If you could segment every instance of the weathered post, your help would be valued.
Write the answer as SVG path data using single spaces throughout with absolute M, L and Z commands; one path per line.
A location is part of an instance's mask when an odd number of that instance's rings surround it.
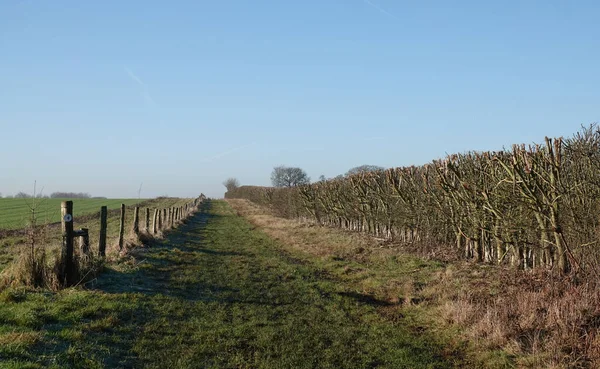
M 119 240 L 119 250 L 122 250 L 124 241 L 123 237 L 124 237 L 125 217 L 125 204 L 121 204 L 121 212 L 120 221 Z
M 101 207 L 100 218 L 100 225 L 99 248 L 99 253 L 100 257 L 105 257 L 106 253 L 107 231 L 107 206 L 103 206 Z
M 150 231 L 149 227 L 150 223 L 150 209 L 148 208 L 146 208 L 145 215 L 145 230 L 148 234 Z
M 132 229 L 134 234 L 136 235 L 139 234 L 139 207 L 136 206 L 134 210 L 133 229 Z
M 153 234 L 156 234 L 157 232 L 158 213 L 158 209 L 155 209 L 153 219 Z
M 170 227 L 173 228 L 174 222 L 174 220 L 175 212 L 173 207 L 171 207 L 170 210 Z
M 157 228 L 159 230 L 163 229 L 162 228 L 162 211 L 160 208 L 158 211 Z
M 61 204 L 61 225 L 63 240 L 61 254 L 62 258 L 61 273 L 61 277 L 62 281 L 65 285 L 69 285 L 74 277 L 73 272 L 73 218 L 73 201 L 63 201 Z
M 163 210 L 163 216 L 162 227 L 165 228 L 166 228 L 167 224 L 168 224 L 167 221 L 167 210 L 165 207 Z
M 79 242 L 79 246 L 81 254 L 86 257 L 89 257 L 90 253 L 89 244 L 89 229 L 87 228 L 82 228 L 79 232 L 81 236 L 80 235 Z

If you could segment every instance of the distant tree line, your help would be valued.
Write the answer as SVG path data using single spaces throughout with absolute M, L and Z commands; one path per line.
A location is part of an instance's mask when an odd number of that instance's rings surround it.
M 93 197 L 88 193 L 78 192 L 80 193 L 70 192 L 55 192 L 49 195 L 39 194 L 34 195 L 37 198 L 60 198 L 83 199 L 88 199 L 92 198 L 97 199 L 103 199 L 106 197 Z M 22 191 L 17 193 L 13 196 L 9 195 L 5 196 L 5 198 L 31 198 L 35 197 L 31 194 Z M 2 194 L 0 192 L 0 198 L 2 198 Z
M 71 198 L 88 199 L 92 197 L 89 193 L 85 193 L 79 192 L 81 193 L 69 192 L 55 192 L 50 195 L 50 198 Z
M 274 168 L 271 174 L 271 182 L 273 187 L 280 188 L 291 188 L 311 184 L 310 178 L 302 168 L 296 167 L 289 167 L 281 165 Z M 385 168 L 375 165 L 362 165 L 350 169 L 343 175 L 339 175 L 332 179 L 336 180 L 362 173 L 377 172 L 383 172 Z M 239 188 L 240 184 L 237 178 L 231 177 L 222 182 L 228 192 L 232 192 Z M 324 182 L 328 180 L 324 175 L 320 175 L 318 181 L 320 182 Z

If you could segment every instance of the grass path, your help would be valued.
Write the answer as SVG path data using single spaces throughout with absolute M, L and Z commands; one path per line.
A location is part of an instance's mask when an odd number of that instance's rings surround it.
M 0 367 L 18 368 L 36 367 L 211 368 L 442 368 L 453 366 L 430 337 L 410 329 L 401 316 L 384 318 L 377 311 L 388 302 L 366 298 L 348 289 L 325 268 L 283 251 L 278 243 L 240 217 L 224 201 L 215 201 L 162 241 L 141 252 L 127 265 L 108 270 L 84 289 L 72 289 L 56 294 L 7 290 L 0 294 Z

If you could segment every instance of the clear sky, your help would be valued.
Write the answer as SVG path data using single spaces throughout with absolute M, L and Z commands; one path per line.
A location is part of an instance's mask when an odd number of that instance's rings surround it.
M 269 185 L 271 168 L 278 165 L 303 167 L 314 180 L 321 174 L 331 178 L 363 163 L 387 167 L 421 164 L 450 153 L 472 150 L 497 150 L 514 143 L 540 142 L 546 136 L 571 136 L 581 125 L 599 121 L 600 3 L 593 1 L 500 1 L 287 0 L 135 1 L 0 0 L 0 192 L 7 194 L 31 190 L 35 179 L 45 192 L 62 191 L 89 192 L 95 196 L 134 197 L 143 181 L 142 197 L 170 196 L 223 195 L 222 181 L 233 175 L 243 184 Z

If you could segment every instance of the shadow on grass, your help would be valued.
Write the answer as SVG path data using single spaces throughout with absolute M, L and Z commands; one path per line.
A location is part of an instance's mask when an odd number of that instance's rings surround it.
M 295 303 L 253 298 L 239 288 L 224 285 L 225 278 L 208 283 L 205 278 L 200 278 L 192 273 L 211 273 L 208 269 L 219 269 L 219 265 L 224 266 L 233 258 L 253 258 L 251 253 L 239 251 L 216 250 L 207 247 L 205 235 L 207 222 L 228 217 L 209 213 L 210 208 L 207 206 L 176 229 L 172 230 L 164 239 L 150 241 L 143 252 L 136 254 L 134 266 L 125 270 L 108 268 L 88 288 L 111 294 L 138 293 L 148 296 L 174 298 L 192 302 L 213 302 L 231 304 L 251 304 L 267 306 L 280 306 Z
M 140 293 L 147 296 L 157 296 L 170 297 L 195 302 L 214 302 L 230 304 L 252 304 L 264 306 L 280 306 L 298 304 L 300 301 L 276 301 L 272 298 L 248 294 L 248 289 L 227 286 L 224 279 L 215 278 L 208 284 L 205 278 L 197 278 L 193 275 L 182 278 L 181 274 L 187 269 L 195 269 L 199 273 L 212 273 L 207 269 L 219 270 L 219 264 L 225 268 L 234 257 L 238 263 L 242 257 L 248 263 L 255 255 L 245 251 L 236 251 L 211 249 L 207 244 L 206 229 L 207 224 L 230 216 L 209 213 L 211 204 L 207 204 L 200 212 L 187 220 L 176 229 L 172 230 L 164 239 L 151 241 L 145 250 L 136 256 L 136 266 L 124 271 L 108 269 L 95 281 L 94 289 L 113 294 L 128 293 Z M 340 297 L 350 299 L 362 304 L 374 307 L 395 306 L 399 304 L 378 299 L 373 296 L 350 291 L 337 292 Z M 280 260 L 289 265 L 306 266 L 308 261 L 296 258 L 279 250 L 276 254 Z M 315 280 L 337 282 L 326 270 L 317 269 L 310 271 L 310 278 Z
M 338 295 L 345 297 L 351 298 L 360 303 L 376 307 L 380 307 L 395 306 L 401 304 L 403 300 L 401 300 L 398 302 L 392 302 L 375 298 L 374 296 L 363 294 L 355 292 L 339 292 Z

